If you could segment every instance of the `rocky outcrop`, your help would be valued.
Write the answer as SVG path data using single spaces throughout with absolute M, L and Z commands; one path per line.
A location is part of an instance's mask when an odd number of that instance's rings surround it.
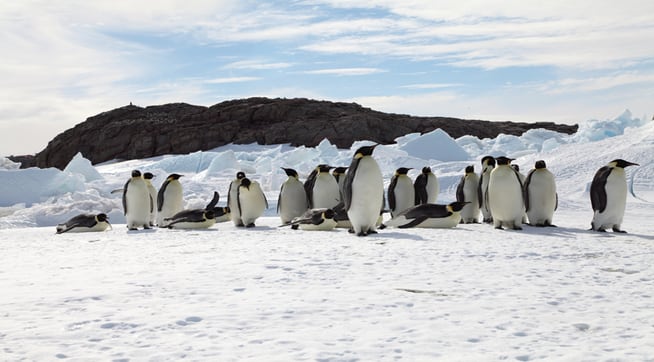
M 207 150 L 231 143 L 240 144 L 284 144 L 314 146 L 325 138 L 340 148 L 349 148 L 356 140 L 369 140 L 384 144 L 393 143 L 395 138 L 410 133 L 419 132 L 424 134 L 440 127 L 454 139 L 467 134 L 481 138 L 494 137 L 501 133 L 517 135 L 534 128 L 543 128 L 570 134 L 576 132 L 577 126 L 555 124 L 550 122 L 526 123 L 467 120 L 443 117 L 419 117 L 378 112 L 354 103 L 343 103 L 302 99 L 284 99 L 250 98 L 223 102 L 210 107 L 198 106 L 180 103 L 143 107 L 130 105 L 96 115 L 55 137 L 44 150 L 32 157 L 18 156 L 24 167 L 36 166 L 64 168 L 76 153 L 80 152 L 94 164 L 111 160 L 120 160 L 144 158 L 167 154 L 183 154 L 200 150 Z

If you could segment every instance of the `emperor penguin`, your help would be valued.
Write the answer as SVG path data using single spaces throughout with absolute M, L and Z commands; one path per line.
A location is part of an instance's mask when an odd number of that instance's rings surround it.
M 606 231 L 607 228 L 611 228 L 615 232 L 625 232 L 621 227 L 626 206 L 627 187 L 626 174 L 624 168 L 630 166 L 638 166 L 638 164 L 620 159 L 616 159 L 603 166 L 596 172 L 591 184 L 590 195 L 592 208 L 594 212 L 593 218 L 591 224 L 592 230 L 599 231 Z
M 216 223 L 220 223 L 225 222 L 231 220 L 231 209 L 227 206 L 219 207 L 217 206 L 220 197 L 218 192 L 214 191 L 213 198 L 205 208 L 204 210 L 213 211 Z
M 288 177 L 286 181 L 281 186 L 277 206 L 277 212 L 279 213 L 282 224 L 290 223 L 292 220 L 303 215 L 308 208 L 308 202 L 303 183 L 299 180 L 299 176 L 296 170 L 282 167 Z
M 484 156 L 481 161 L 482 167 L 481 173 L 479 177 L 478 196 L 478 202 L 482 215 L 484 223 L 493 223 L 493 218 L 487 196 L 488 186 L 491 171 L 495 168 L 496 162 L 494 157 L 490 156 Z
M 260 217 L 268 206 L 266 198 L 258 182 L 252 181 L 246 177 L 240 180 L 240 184 L 237 193 L 239 214 L 245 227 L 254 227 L 256 219 Z
M 240 210 L 238 206 L 238 189 L 240 185 L 241 180 L 246 177 L 245 173 L 241 171 L 238 171 L 235 179 L 231 181 L 228 192 L 228 199 L 227 204 L 231 211 L 231 219 L 234 225 L 238 227 L 244 226 L 240 214 Z
M 401 167 L 396 170 L 394 175 L 391 179 L 388 189 L 387 195 L 391 216 L 392 217 L 398 214 L 406 209 L 415 205 L 415 191 L 413 182 L 407 174 L 412 168 Z
M 67 232 L 90 232 L 103 231 L 111 226 L 108 220 L 108 216 L 102 212 L 98 214 L 82 214 L 75 216 L 63 223 L 56 225 L 56 234 L 59 234 Z
M 150 214 L 151 210 L 154 206 L 153 200 L 151 200 L 146 184 L 139 169 L 131 172 L 131 177 L 126 183 L 123 188 L 123 195 L 122 200 L 124 212 L 126 219 L 127 228 L 130 230 L 135 230 L 142 226 L 145 229 L 150 229 L 149 222 Z
M 510 163 L 512 159 L 503 156 L 496 158 L 497 165 L 490 174 L 488 186 L 488 198 L 495 228 L 500 229 L 504 226 L 516 230 L 522 230 L 521 226 L 524 214 L 525 213 L 522 186 L 518 173 L 511 167 Z
M 149 194 L 154 206 L 154 203 L 157 198 L 157 190 L 153 185 L 151 181 L 155 176 L 149 172 L 145 172 L 143 175 Z M 152 206 L 150 214 L 149 223 L 151 227 L 155 226 L 156 222 L 157 212 L 157 208 Z
M 460 223 L 461 217 L 460 213 L 463 208 L 468 202 L 460 202 L 456 201 L 447 205 L 435 204 L 420 204 L 409 208 L 398 214 L 384 224 L 385 226 L 389 226 L 401 228 L 410 228 L 414 227 L 425 228 L 451 228 Z
M 347 167 L 336 167 L 332 170 L 332 174 L 336 180 L 339 187 L 339 191 L 340 199 L 342 200 L 343 189 L 346 175 Z
M 456 190 L 456 201 L 461 202 L 467 202 L 461 211 L 461 223 L 479 223 L 479 215 L 480 211 L 478 198 L 479 176 L 475 173 L 473 164 L 466 167 L 464 176 L 462 176 Z
M 552 221 L 553 215 L 558 205 L 558 199 L 554 175 L 546 168 L 546 164 L 544 160 L 537 160 L 535 166 L 528 174 L 523 185 L 523 189 L 526 213 L 527 213 L 529 224 L 535 226 L 553 226 Z
M 311 230 L 329 231 L 336 227 L 337 223 L 334 218 L 335 214 L 334 210 L 325 208 L 320 208 L 318 209 L 309 209 L 301 216 L 296 218 L 291 222 L 285 225 L 291 225 L 292 229 Z
M 383 209 L 384 197 L 384 190 L 382 173 L 378 164 L 372 156 L 373 151 L 377 145 L 360 147 L 356 152 L 348 169 L 344 187 L 344 206 L 351 224 L 353 232 L 360 236 L 376 233 L 377 222 L 380 216 L 380 210 Z
M 415 204 L 436 203 L 439 192 L 439 183 L 437 178 L 432 172 L 430 167 L 423 167 L 421 174 L 417 176 L 414 183 L 415 195 Z
M 188 210 L 183 210 L 177 213 L 170 218 L 165 219 L 167 228 L 174 229 L 201 229 L 208 228 L 214 225 L 216 221 L 215 215 L 213 210 L 201 209 L 192 209 Z
M 183 209 L 183 193 L 182 186 L 178 179 L 183 176 L 181 175 L 174 173 L 168 176 L 160 188 L 157 195 L 157 222 L 160 227 L 166 227 L 167 225 L 166 219 L 171 217 Z
M 320 164 L 313 170 L 305 182 L 304 187 L 308 200 L 309 208 L 331 208 L 337 205 L 340 201 L 340 193 L 338 184 L 334 176 L 328 172 L 334 167 L 324 164 Z

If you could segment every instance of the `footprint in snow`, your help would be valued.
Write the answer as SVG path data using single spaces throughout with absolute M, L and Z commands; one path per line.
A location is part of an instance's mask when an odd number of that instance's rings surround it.
M 184 319 L 185 320 L 180 320 L 176 322 L 177 325 L 184 326 L 202 321 L 202 318 L 200 317 L 195 316 L 191 316 Z

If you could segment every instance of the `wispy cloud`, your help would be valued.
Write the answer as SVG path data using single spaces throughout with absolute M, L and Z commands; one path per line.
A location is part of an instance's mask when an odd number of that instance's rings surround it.
M 305 74 L 322 75 L 352 76 L 356 76 L 367 75 L 385 72 L 385 70 L 377 68 L 367 68 L 364 67 L 360 68 L 336 68 L 326 69 L 312 70 L 301 72 Z
M 411 84 L 400 86 L 400 88 L 409 89 L 434 89 L 449 88 L 462 86 L 462 84 L 460 83 L 424 83 L 420 84 Z
M 210 84 L 214 84 L 235 83 L 248 82 L 260 80 L 262 78 L 258 77 L 227 77 L 223 78 L 217 78 L 205 80 L 204 79 L 203 83 Z
M 266 70 L 283 69 L 292 67 L 295 64 L 288 62 L 268 62 L 256 60 L 241 60 L 243 61 L 238 61 L 227 64 L 222 68 L 227 69 L 234 69 L 257 70 Z

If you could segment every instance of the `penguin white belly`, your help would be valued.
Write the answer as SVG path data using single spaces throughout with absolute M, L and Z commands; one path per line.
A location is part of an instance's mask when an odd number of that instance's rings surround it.
M 495 227 L 505 226 L 515 228 L 520 228 L 525 211 L 520 184 L 515 172 L 507 166 L 501 166 L 493 170 L 490 177 L 488 188 L 490 209 L 493 217 Z
M 230 218 L 233 222 L 236 227 L 243 224 L 241 219 L 240 212 L 238 205 L 238 188 L 241 180 L 233 180 L 230 184 L 228 198 L 228 206 L 230 209 Z
M 437 178 L 434 174 L 429 174 L 428 177 L 428 181 L 426 186 L 427 194 L 427 203 L 429 203 L 433 204 L 437 203 L 437 199 L 440 191 L 439 183 Z
M 326 173 L 322 173 L 316 178 L 313 190 L 313 208 L 332 208 L 340 202 L 340 193 L 337 181 L 335 179 L 331 174 Z
M 544 170 L 540 171 L 536 170 L 532 176 L 527 191 L 529 207 L 527 213 L 530 224 L 535 225 L 551 225 L 557 201 L 555 181 L 553 174 Z
M 619 168 L 614 168 L 608 177 L 605 187 L 607 199 L 606 200 L 606 207 L 604 212 L 600 213 L 597 211 L 594 212 L 593 223 L 596 229 L 602 228 L 603 229 L 619 228 L 622 223 L 626 207 L 627 187 L 626 176 L 624 170 Z
M 154 186 L 150 183 L 146 183 L 147 187 L 150 197 L 150 199 L 152 203 L 149 215 L 149 220 L 150 226 L 156 225 L 155 224 L 157 220 L 157 209 L 156 205 L 157 195 L 157 191 Z
M 463 188 L 464 200 L 469 203 L 464 206 L 460 213 L 461 219 L 463 219 L 464 223 L 474 223 L 478 222 L 478 219 L 480 210 L 478 200 L 478 193 L 477 189 L 478 185 L 478 180 L 475 174 L 474 178 L 470 177 L 466 178 L 465 183 Z
M 415 202 L 415 190 L 412 182 L 410 178 L 406 177 L 399 177 L 396 185 L 394 190 L 395 196 L 395 209 L 390 211 L 392 216 L 396 215 L 410 207 L 414 206 Z
M 179 212 L 183 210 L 183 193 L 181 184 L 177 181 L 173 181 L 168 184 L 165 190 L 164 195 L 164 200 L 163 205 L 157 216 L 159 226 L 165 226 L 166 224 L 165 219 L 170 218 Z
M 295 218 L 303 215 L 307 210 L 307 200 L 305 191 L 302 183 L 296 180 L 286 181 L 281 191 L 280 198 L 281 205 L 280 208 L 280 218 L 283 224 L 290 222 Z
M 170 226 L 170 228 L 175 229 L 201 229 L 208 228 L 212 226 L 216 223 L 216 219 L 212 218 L 213 219 L 207 219 L 203 221 L 199 222 L 179 222 L 174 224 Z
M 309 223 L 307 224 L 299 224 L 299 229 L 303 230 L 312 231 L 326 231 L 333 230 L 337 225 L 336 221 L 332 219 L 325 219 L 321 224 L 317 225 Z
M 90 227 L 86 227 L 80 226 L 74 227 L 66 231 L 66 232 L 70 233 L 91 232 L 99 232 L 104 231 L 109 227 L 109 223 L 102 221 L 104 222 L 97 222 L 94 226 Z M 60 230 L 60 226 L 58 226 L 57 228 L 58 232 Z M 61 225 L 62 229 L 65 228 L 65 225 Z
M 368 159 L 363 158 L 359 163 L 351 186 L 352 195 L 349 210 L 347 211 L 348 217 L 355 233 L 359 234 L 363 232 L 375 231 L 383 202 L 383 178 L 379 166 L 372 158 Z
M 125 197 L 126 197 L 126 204 L 127 208 L 126 219 L 127 226 L 130 228 L 149 227 L 150 206 L 151 207 L 149 194 L 144 180 L 131 180 L 128 185 Z
M 258 218 L 264 213 L 266 206 L 265 196 L 259 186 L 253 183 L 250 186 L 249 190 L 241 186 L 239 193 L 239 201 L 241 206 L 240 215 L 242 221 L 245 226 L 253 225 L 257 218 Z

